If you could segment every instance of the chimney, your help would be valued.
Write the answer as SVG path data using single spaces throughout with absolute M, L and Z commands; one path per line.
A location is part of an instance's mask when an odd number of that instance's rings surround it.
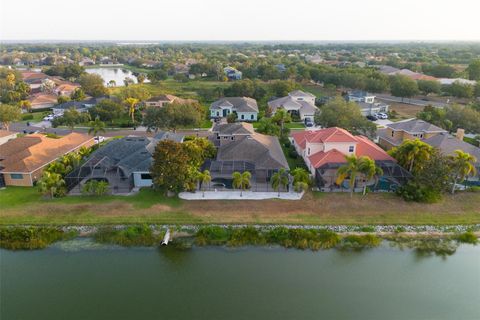
M 465 133 L 465 130 L 460 128 L 458 128 L 456 133 L 456 137 L 458 140 L 463 141 Z

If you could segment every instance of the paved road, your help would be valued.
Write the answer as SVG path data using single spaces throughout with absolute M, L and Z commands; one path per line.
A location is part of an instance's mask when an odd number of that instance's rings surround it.
M 431 105 L 439 107 L 444 107 L 448 105 L 446 102 L 428 101 L 417 99 L 413 99 L 405 98 L 402 102 L 402 98 L 389 95 L 385 94 L 376 94 L 376 98 L 383 101 L 389 102 L 393 102 L 402 103 L 420 106 L 424 106 Z

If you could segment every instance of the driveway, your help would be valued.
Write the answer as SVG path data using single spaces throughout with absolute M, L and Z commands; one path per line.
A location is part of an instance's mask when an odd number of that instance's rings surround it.
M 394 123 L 390 120 L 386 119 L 379 119 L 375 121 L 372 121 L 379 126 L 385 126 L 389 124 Z

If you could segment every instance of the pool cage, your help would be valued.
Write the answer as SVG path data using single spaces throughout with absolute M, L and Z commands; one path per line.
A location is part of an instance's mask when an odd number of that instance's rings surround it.
M 274 174 L 279 170 L 269 169 L 257 168 L 255 164 L 247 161 L 229 161 L 231 160 L 223 161 L 212 160 L 208 159 L 203 165 L 201 170 L 209 170 L 212 180 L 207 186 L 203 185 L 202 188 L 204 190 L 213 191 L 230 190 L 234 189 L 232 185 L 233 180 L 232 176 L 234 172 L 238 172 L 242 173 L 246 171 L 251 172 L 250 186 L 251 184 L 250 191 L 263 192 L 271 192 L 276 191 L 272 188 L 270 180 L 273 174 Z M 279 190 L 285 192 L 289 190 L 289 187 L 285 188 Z
M 370 181 L 363 181 L 360 175 L 358 176 L 355 189 L 356 192 L 362 191 L 365 184 L 371 191 L 378 192 L 392 192 L 397 191 L 398 187 L 406 183 L 412 176 L 408 171 L 393 161 L 376 161 L 376 163 L 383 171 L 383 175 L 377 179 L 373 179 Z M 330 163 L 316 169 L 315 182 L 319 190 L 329 192 L 349 191 L 349 180 L 347 179 L 340 185 L 336 184 L 338 167 L 339 168 L 346 163 Z
M 130 192 L 134 188 L 133 179 L 129 173 L 121 167 L 114 164 L 115 161 L 106 156 L 93 156 L 80 166 L 65 176 L 66 188 L 70 194 L 81 194 L 82 188 L 83 185 L 90 180 L 105 181 L 109 183 L 109 194 L 125 194 Z

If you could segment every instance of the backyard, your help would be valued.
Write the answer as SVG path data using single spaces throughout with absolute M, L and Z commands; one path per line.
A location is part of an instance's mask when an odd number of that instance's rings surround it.
M 433 204 L 412 203 L 404 201 L 393 194 L 369 194 L 365 197 L 356 194 L 351 198 L 348 193 L 330 193 L 308 192 L 301 201 L 278 200 L 246 201 L 187 201 L 176 198 L 168 198 L 151 189 L 143 189 L 139 194 L 132 196 L 104 196 L 98 197 L 88 196 L 68 197 L 50 200 L 42 197 L 35 188 L 17 187 L 9 187 L 0 191 L 0 201 L 2 208 L 0 215 L 0 224 L 55 224 L 59 225 L 82 224 L 118 224 L 141 223 L 176 224 L 201 224 L 218 223 L 233 224 L 237 223 L 258 224 L 476 224 L 480 223 L 480 193 L 460 193 L 454 196 L 447 196 L 440 202 Z

